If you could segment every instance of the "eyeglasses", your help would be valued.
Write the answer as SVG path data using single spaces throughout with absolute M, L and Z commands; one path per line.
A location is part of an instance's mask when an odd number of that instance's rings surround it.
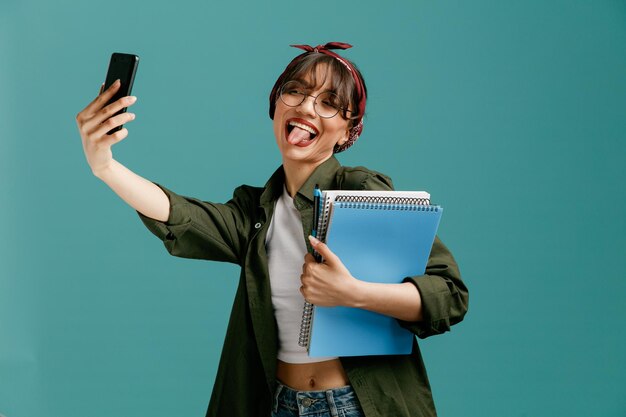
M 352 112 L 341 105 L 341 101 L 338 95 L 329 91 L 323 92 L 316 96 L 311 95 L 306 93 L 306 89 L 303 84 L 297 81 L 289 81 L 282 86 L 280 93 L 280 100 L 286 105 L 290 107 L 296 107 L 302 104 L 308 96 L 314 98 L 314 111 L 322 118 L 331 118 L 338 114 L 342 110 L 345 118 L 345 112 Z

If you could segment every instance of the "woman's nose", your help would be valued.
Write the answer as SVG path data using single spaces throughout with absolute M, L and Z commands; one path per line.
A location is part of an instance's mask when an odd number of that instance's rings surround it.
M 302 103 L 298 106 L 298 109 L 301 113 L 306 114 L 312 117 L 314 117 L 317 115 L 315 109 L 315 100 L 316 98 L 312 96 L 306 96 Z

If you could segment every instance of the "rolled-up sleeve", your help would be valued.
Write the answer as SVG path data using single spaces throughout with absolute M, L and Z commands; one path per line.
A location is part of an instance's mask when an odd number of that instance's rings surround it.
M 249 228 L 250 200 L 247 196 L 250 187 L 240 187 L 236 189 L 231 200 L 224 204 L 211 203 L 192 198 L 181 196 L 162 186 L 157 184 L 167 196 L 170 202 L 170 210 L 168 220 L 163 222 L 147 217 L 138 212 L 139 216 L 147 228 L 164 243 L 166 249 L 172 255 L 186 258 L 222 261 L 240 264 L 242 259 L 242 249 L 245 245 Z
M 421 296 L 422 310 L 422 320 L 418 322 L 411 322 L 399 321 L 402 326 L 422 338 L 443 333 L 450 330 L 451 326 L 463 320 L 468 308 L 469 296 L 467 288 L 461 278 L 459 269 L 452 255 L 445 245 L 436 237 L 434 241 L 426 270 L 424 275 L 406 278 L 404 282 L 410 282 L 416 286 Z

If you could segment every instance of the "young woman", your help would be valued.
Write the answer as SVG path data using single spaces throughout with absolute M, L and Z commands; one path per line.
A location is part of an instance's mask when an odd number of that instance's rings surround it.
M 263 187 L 240 186 L 234 191 L 233 198 L 224 204 L 206 202 L 178 195 L 135 174 L 112 158 L 111 146 L 128 136 L 125 128 L 111 135 L 106 132 L 135 118 L 131 112 L 113 116 L 120 108 L 132 106 L 135 97 L 126 97 L 104 106 L 119 88 L 119 84 L 112 85 L 77 115 L 77 121 L 86 157 L 93 173 L 136 210 L 149 230 L 163 241 L 168 251 L 175 256 L 233 262 L 241 266 L 241 274 L 207 416 L 365 416 L 369 417 L 432 416 L 436 414 L 426 373 L 416 340 L 411 355 L 311 358 L 298 344 L 299 327 L 304 300 L 323 306 L 350 306 L 370 310 L 396 318 L 400 324 L 421 338 L 445 332 L 462 319 L 467 311 L 468 293 L 451 253 L 436 237 L 425 275 L 407 278 L 400 284 L 373 284 L 360 281 L 350 273 L 330 248 L 310 236 L 313 212 L 313 189 L 316 183 L 323 189 L 392 190 L 391 180 L 384 175 L 361 167 L 342 167 L 333 155 L 349 148 L 361 134 L 367 91 L 362 77 L 355 65 L 331 50 L 351 47 L 347 44 L 330 43 L 314 47 L 295 45 L 306 51 L 294 58 L 277 80 L 270 95 L 269 111 L 282 164 Z M 318 265 L 310 254 L 314 247 L 326 260 Z

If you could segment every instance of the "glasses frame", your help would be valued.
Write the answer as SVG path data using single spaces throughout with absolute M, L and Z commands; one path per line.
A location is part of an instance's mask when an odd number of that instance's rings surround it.
M 308 97 L 312 97 L 314 99 L 313 106 L 315 113 L 321 118 L 325 119 L 329 119 L 335 117 L 341 110 L 343 113 L 343 119 L 352 119 L 355 117 L 347 117 L 346 113 L 353 113 L 353 111 L 343 107 L 339 106 L 335 107 L 337 111 L 331 116 L 322 116 L 318 111 L 316 107 L 318 103 L 317 98 L 324 94 L 331 94 L 339 98 L 337 94 L 331 91 L 324 91 L 316 96 L 299 91 L 296 93 L 302 96 L 301 101 L 295 105 L 288 104 L 283 98 L 283 93 L 285 88 L 289 83 L 300 84 L 294 80 L 290 80 L 282 85 L 279 91 L 279 98 L 283 104 L 289 107 L 297 107 L 303 104 Z

